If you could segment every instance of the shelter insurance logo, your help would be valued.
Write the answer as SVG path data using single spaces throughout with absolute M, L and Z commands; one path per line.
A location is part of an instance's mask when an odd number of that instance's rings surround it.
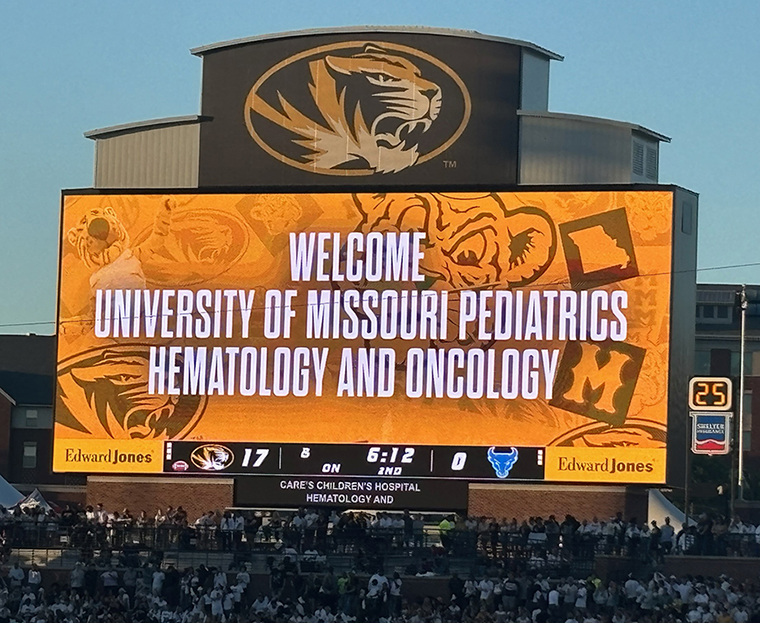
M 249 133 L 259 146 L 273 157 L 295 168 L 324 175 L 357 176 L 397 172 L 436 157 L 450 147 L 462 134 L 470 118 L 471 100 L 465 84 L 453 70 L 435 57 L 410 47 L 388 42 L 348 41 L 315 48 L 296 54 L 273 66 L 256 81 L 246 98 L 244 114 Z
M 730 429 L 731 415 L 726 413 L 692 413 L 693 426 L 692 445 L 692 452 L 696 454 L 717 455 L 729 454 L 730 448 Z

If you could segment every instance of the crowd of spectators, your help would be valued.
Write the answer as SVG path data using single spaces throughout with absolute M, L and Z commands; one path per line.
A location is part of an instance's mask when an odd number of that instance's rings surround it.
M 666 623 L 756 623 L 760 618 L 760 593 L 755 585 L 738 583 L 725 576 L 715 579 L 688 576 L 680 578 L 654 573 L 644 577 L 605 582 L 593 575 L 580 580 L 571 576 L 548 578 L 540 573 L 489 568 L 482 574 L 460 578 L 456 573 L 439 581 L 437 589 L 406 591 L 406 579 L 397 572 L 386 574 L 382 567 L 363 575 L 353 571 L 335 574 L 330 567 L 320 574 L 302 572 L 297 564 L 285 557 L 280 564 L 272 565 L 268 585 L 254 589 L 251 575 L 244 566 L 226 571 L 215 568 L 180 569 L 148 565 L 138 568 L 97 570 L 94 566 L 77 563 L 66 582 L 55 582 L 43 589 L 39 569 L 3 568 L 0 577 L 0 623 L 125 623 L 129 622 L 182 623 Z
M 760 528 L 737 518 L 730 522 L 702 515 L 691 525 L 673 526 L 668 518 L 662 525 L 625 519 L 619 514 L 606 520 L 596 518 L 580 521 L 569 515 L 560 521 L 552 515 L 547 518 L 535 517 L 522 521 L 481 517 L 447 516 L 442 519 L 407 512 L 374 514 L 304 509 L 292 513 L 220 512 L 211 511 L 191 521 L 183 507 L 160 509 L 152 516 L 145 511 L 133 514 L 128 510 L 110 511 L 100 505 L 81 508 L 69 506 L 58 512 L 51 508 L 33 507 L 8 510 L 0 507 L 0 542 L 6 550 L 10 547 L 72 547 L 93 551 L 137 546 L 147 549 L 164 549 L 245 551 L 275 547 L 289 547 L 301 552 L 311 548 L 322 554 L 367 551 L 428 548 L 435 544 L 453 555 L 468 556 L 477 554 L 492 557 L 533 556 L 537 564 L 571 556 L 588 559 L 600 553 L 657 561 L 669 554 L 760 556 Z
M 158 511 L 155 515 L 110 512 L 101 505 L 80 509 L 68 507 L 59 512 L 41 507 L 0 511 L 0 528 L 5 536 L 5 551 L 30 537 L 80 548 L 83 557 L 71 571 L 68 579 L 43 586 L 41 570 L 14 565 L 0 569 L 0 623 L 110 623 L 147 621 L 159 623 L 520 623 L 745 623 L 759 623 L 760 593 L 755 586 L 719 579 L 666 577 L 655 571 L 667 553 L 759 554 L 760 530 L 737 519 L 729 524 L 702 516 L 690 527 L 624 520 L 621 514 L 607 520 L 537 517 L 520 522 L 483 517 L 426 517 L 410 513 L 329 512 L 305 509 L 292 513 L 209 512 L 191 522 L 182 507 Z M 149 540 L 154 548 L 182 546 L 252 554 L 259 543 L 269 568 L 268 584 L 253 588 L 248 556 L 232 556 L 229 569 L 202 566 L 180 570 L 158 556 L 129 558 L 129 545 Z M 600 552 L 636 558 L 650 570 L 645 580 L 631 576 L 621 583 L 601 581 L 577 562 Z M 438 590 L 407 591 L 405 585 L 412 576 L 437 577 Z M 350 572 L 333 572 L 331 555 L 350 554 Z M 121 550 L 119 558 L 87 557 L 87 547 Z M 395 565 L 392 574 L 382 570 L 393 553 L 408 555 L 409 564 Z M 448 565 L 454 559 L 471 571 L 460 578 Z
M 191 522 L 182 507 L 159 510 L 152 516 L 144 511 L 134 515 L 128 510 L 110 511 L 99 505 L 82 508 L 67 507 L 60 512 L 40 507 L 6 510 L 0 506 L 0 525 L 5 547 L 75 547 L 94 550 L 110 547 L 117 549 L 132 544 L 141 544 L 152 549 L 249 550 L 259 545 L 273 545 L 294 548 L 298 553 L 311 548 L 321 553 L 352 553 L 358 550 L 420 549 L 436 543 L 453 554 L 466 556 L 478 553 L 492 557 L 508 557 L 518 551 L 549 562 L 563 554 L 587 557 L 602 553 L 657 560 L 668 554 L 760 556 L 760 528 L 738 519 L 728 522 L 703 515 L 692 525 L 673 526 L 667 518 L 662 525 L 623 519 L 621 514 L 607 520 L 592 519 L 579 522 L 569 514 L 560 522 L 553 515 L 545 519 L 537 517 L 522 521 L 481 517 L 448 516 L 431 524 L 429 518 L 407 512 L 394 514 L 343 513 L 302 509 L 295 513 L 209 512 Z

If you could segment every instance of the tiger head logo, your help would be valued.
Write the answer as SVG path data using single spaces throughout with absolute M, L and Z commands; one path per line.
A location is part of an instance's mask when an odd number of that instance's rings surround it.
M 288 94 L 287 85 L 276 85 L 277 100 L 263 95 L 279 68 L 273 68 L 254 85 L 246 101 L 246 121 L 250 133 L 265 150 L 292 165 L 317 173 L 344 174 L 395 173 L 430 157 L 431 153 L 422 153 L 420 142 L 439 117 L 444 105 L 443 88 L 435 79 L 425 75 L 419 61 L 413 62 L 415 50 L 398 45 L 354 42 L 347 50 L 360 50 L 346 54 L 346 43 L 333 50 L 312 55 L 308 63 L 308 103 Z M 256 129 L 261 117 L 290 132 L 290 142 L 300 149 L 302 155 L 291 158 L 279 153 Z M 467 101 L 462 107 L 469 119 L 469 96 L 461 83 L 458 97 Z M 455 139 L 464 128 L 461 124 Z
M 233 213 L 205 207 L 181 211 L 172 222 L 172 227 L 160 251 L 152 255 L 144 264 L 144 270 L 148 282 L 163 285 L 188 285 L 202 283 L 222 274 L 240 260 L 248 246 L 248 231 L 243 220 Z M 147 229 L 136 236 L 136 243 L 150 236 L 151 230 Z
M 667 429 L 662 423 L 638 418 L 628 418 L 624 424 L 618 426 L 605 422 L 593 422 L 571 430 L 550 442 L 550 446 L 590 448 L 623 448 L 630 447 L 653 448 L 665 448 L 667 440 Z
M 62 362 L 58 369 L 58 406 L 56 412 L 56 423 L 81 433 L 101 438 L 126 439 L 180 439 L 186 436 L 200 420 L 206 405 L 206 396 L 162 395 L 150 394 L 148 379 L 149 359 L 148 348 L 137 345 L 114 345 L 82 353 Z
M 362 216 L 361 231 L 367 233 L 375 231 L 418 231 L 427 233 L 427 247 L 419 268 L 430 277 L 447 283 L 455 289 L 486 287 L 522 287 L 537 280 L 548 268 L 556 254 L 557 241 L 554 223 L 546 212 L 536 207 L 524 206 L 509 211 L 497 194 L 454 193 L 354 194 L 354 201 Z
M 222 471 L 228 468 L 234 462 L 234 454 L 228 447 L 218 444 L 204 444 L 193 449 L 190 456 L 190 460 L 196 467 L 205 471 Z

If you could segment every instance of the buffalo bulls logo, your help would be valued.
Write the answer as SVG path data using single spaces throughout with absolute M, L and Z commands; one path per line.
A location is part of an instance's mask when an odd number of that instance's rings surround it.
M 56 424 L 98 438 L 129 439 L 182 439 L 195 427 L 205 410 L 206 400 L 205 396 L 179 395 L 152 395 L 148 393 L 149 348 L 136 345 L 113 346 L 87 351 L 60 362 L 57 375 L 58 389 Z
M 244 115 L 249 132 L 258 145 L 273 157 L 294 167 L 314 173 L 341 176 L 396 172 L 432 159 L 447 149 L 459 138 L 469 121 L 471 105 L 467 88 L 455 72 L 435 57 L 410 47 L 388 42 L 349 41 L 314 48 L 295 55 L 272 67 L 255 82 L 246 99 Z
M 497 452 L 494 446 L 487 450 L 487 457 L 489 462 L 493 468 L 497 477 L 500 479 L 504 479 L 508 477 L 510 472 L 517 461 L 519 457 L 519 453 L 518 449 L 513 447 L 509 452 Z

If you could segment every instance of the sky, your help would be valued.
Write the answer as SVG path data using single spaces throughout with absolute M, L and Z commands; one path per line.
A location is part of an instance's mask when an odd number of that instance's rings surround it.
M 487 34 L 529 41 L 565 56 L 565 61 L 551 63 L 550 111 L 596 116 L 636 123 L 673 138 L 660 152 L 660 182 L 680 185 L 700 194 L 698 282 L 760 283 L 760 249 L 755 232 L 760 231 L 760 167 L 757 152 L 760 141 L 760 36 L 760 3 L 753 0 L 683 0 L 623 2 L 604 0 L 478 0 L 378 0 L 273 2 L 230 0 L 219 2 L 133 0 L 129 2 L 0 0 L 0 333 L 54 333 L 60 190 L 92 186 L 94 143 L 82 136 L 88 130 L 141 120 L 199 113 L 201 60 L 189 54 L 189 48 L 225 40 L 287 30 L 354 25 L 411 25 L 471 29 Z

